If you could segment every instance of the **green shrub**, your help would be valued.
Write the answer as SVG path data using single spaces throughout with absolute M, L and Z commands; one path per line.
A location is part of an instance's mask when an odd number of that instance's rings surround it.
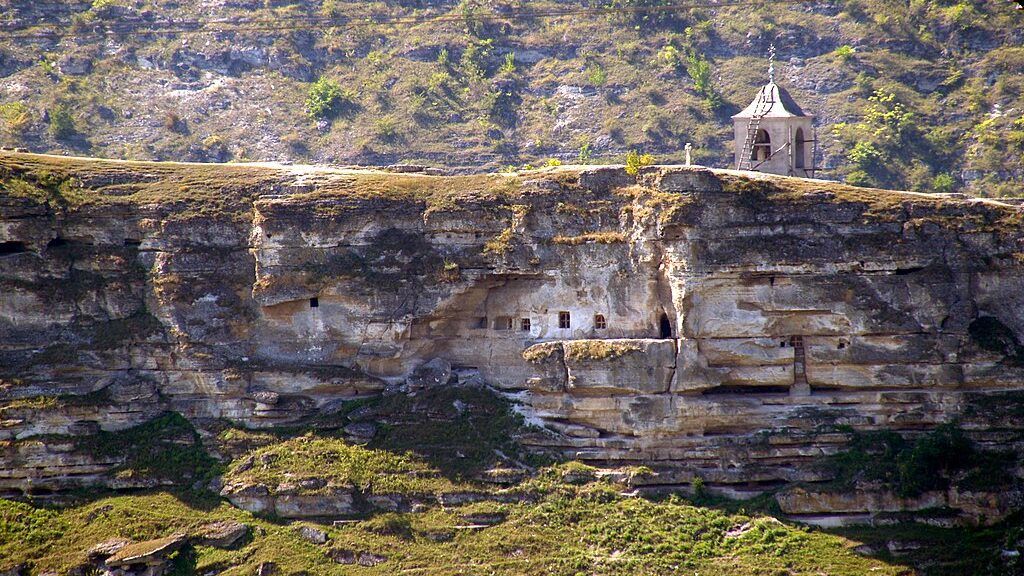
M 487 76 L 488 63 L 493 49 L 493 39 L 482 40 L 478 39 L 473 39 L 467 46 L 462 56 L 461 63 L 461 67 L 464 75 L 472 80 L 480 80 Z
M 77 133 L 75 123 L 70 111 L 66 105 L 62 104 L 58 104 L 49 111 L 48 134 L 55 139 L 63 139 L 71 137 Z
M 585 141 L 580 143 L 577 156 L 577 163 L 582 165 L 583 164 L 588 164 L 590 161 L 592 153 L 592 145 L 589 141 Z
M 634 150 L 630 150 L 626 155 L 625 166 L 626 173 L 630 175 L 636 176 L 641 168 L 646 166 L 653 165 L 655 161 L 654 157 L 649 154 L 642 154 Z
M 655 58 L 657 63 L 668 68 L 676 68 L 680 66 L 682 61 L 682 56 L 680 50 L 671 44 L 665 44 L 658 52 Z
M 521 99 L 516 84 L 503 82 L 494 86 L 482 96 L 481 103 L 487 119 L 502 127 L 511 127 L 516 124 L 518 117 L 517 110 Z
M 938 174 L 933 178 L 931 187 L 933 192 L 940 193 L 948 193 L 953 192 L 956 188 L 956 184 L 954 178 L 949 174 Z
M 882 161 L 883 155 L 877 146 L 869 142 L 857 142 L 851 149 L 847 157 L 850 162 L 861 170 L 870 170 L 877 162 Z
M 343 90 L 337 81 L 324 77 L 322 77 L 311 85 L 306 100 L 305 105 L 308 116 L 313 119 L 330 118 L 338 114 L 344 107 L 354 105 L 355 97 L 355 92 L 350 89 Z
M 510 52 L 505 55 L 504 61 L 502 65 L 499 69 L 499 73 L 509 75 L 510 75 L 516 72 L 515 56 L 514 52 Z
M 383 116 L 374 120 L 374 131 L 378 138 L 388 141 L 396 139 L 398 134 L 397 124 L 393 117 L 389 116 Z
M 607 73 L 603 66 L 599 62 L 593 61 L 588 64 L 587 69 L 587 80 L 591 85 L 596 87 L 603 86 L 607 81 Z
M 116 432 L 101 432 L 93 436 L 78 437 L 77 442 L 79 450 L 104 457 L 125 457 L 125 462 L 114 470 L 119 477 L 162 479 L 176 484 L 189 486 L 196 481 L 208 481 L 221 472 L 223 466 L 205 451 L 199 435 L 190 422 L 178 413 L 166 413 L 154 419 L 135 427 Z
M 700 477 L 696 477 L 693 481 L 691 485 L 693 490 L 693 497 L 698 500 L 705 498 L 707 495 L 707 491 L 704 480 Z
M 836 48 L 833 52 L 833 56 L 837 58 L 840 62 L 846 62 L 852 59 L 855 55 L 855 50 L 852 46 L 848 45 L 843 45 Z
M 859 481 L 882 483 L 901 497 L 913 497 L 930 490 L 943 490 L 959 478 L 974 474 L 983 469 L 994 485 L 1009 481 L 1005 468 L 1007 462 L 993 454 L 979 451 L 958 426 L 948 422 L 927 434 L 911 441 L 893 432 L 872 432 L 854 433 L 847 451 L 831 456 L 829 464 L 836 474 L 837 481 L 844 485 L 851 485 Z
M 411 539 L 414 534 L 412 525 L 408 516 L 396 513 L 383 513 L 360 523 L 360 527 L 380 535 L 394 536 L 403 539 Z
M 705 104 L 712 110 L 719 108 L 722 104 L 722 98 L 717 92 L 713 85 L 711 67 L 709 62 L 700 55 L 694 52 L 688 55 L 686 68 L 687 72 L 694 84 L 694 88 L 697 93 L 703 96 Z
M 901 102 L 897 101 L 896 94 L 877 89 L 869 99 L 863 120 L 858 126 L 862 130 L 870 132 L 880 139 L 892 142 L 901 139 L 914 123 L 914 115 Z
M 974 8 L 969 2 L 962 1 L 945 9 L 945 15 L 948 22 L 962 30 L 966 30 L 972 26 L 977 13 Z
M 10 102 L 8 103 L 0 104 L 0 118 L 3 122 L 5 131 L 10 134 L 15 135 L 21 135 L 31 122 L 31 113 L 28 107 L 22 102 Z

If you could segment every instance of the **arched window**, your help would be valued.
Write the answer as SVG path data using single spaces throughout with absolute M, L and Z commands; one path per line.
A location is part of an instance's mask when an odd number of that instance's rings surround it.
M 595 329 L 602 330 L 606 329 L 607 325 L 604 315 L 600 314 L 596 314 L 594 318 L 594 323 Z
M 802 128 L 798 128 L 795 134 L 795 155 L 794 162 L 795 168 L 800 169 L 805 168 L 805 161 L 806 149 L 804 132 Z
M 764 129 L 758 129 L 751 150 L 751 160 L 760 162 L 768 159 L 771 155 L 771 141 L 768 132 Z
M 659 328 L 660 337 L 663 339 L 672 338 L 672 328 L 671 323 L 667 314 L 663 313 L 660 315 Z

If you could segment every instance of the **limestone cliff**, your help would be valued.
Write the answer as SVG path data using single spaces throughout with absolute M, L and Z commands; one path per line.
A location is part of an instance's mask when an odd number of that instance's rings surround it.
M 70 439 L 127 429 L 171 410 L 198 424 L 223 419 L 255 428 L 293 424 L 417 377 L 428 386 L 475 380 L 507 393 L 533 428 L 524 443 L 606 466 L 644 464 L 658 471 L 657 484 L 684 484 L 696 478 L 738 494 L 784 483 L 830 479 L 817 462 L 841 449 L 854 431 L 885 430 L 914 435 L 956 419 L 980 445 L 1019 449 L 1024 373 L 1024 213 L 1018 206 L 985 200 L 852 188 L 833 183 L 680 167 L 648 167 L 634 178 L 618 167 L 575 167 L 505 175 L 449 176 L 271 165 L 193 165 L 73 159 L 3 152 L 0 163 L 0 490 L 59 490 L 98 482 L 118 487 L 145 482 L 108 475 L 124 455 L 79 450 Z M 831 506 L 851 514 L 865 510 L 794 491 L 781 503 L 793 513 L 815 513 Z M 872 509 L 957 505 L 956 494 L 923 503 L 887 502 Z M 445 369 L 417 369 L 435 359 Z

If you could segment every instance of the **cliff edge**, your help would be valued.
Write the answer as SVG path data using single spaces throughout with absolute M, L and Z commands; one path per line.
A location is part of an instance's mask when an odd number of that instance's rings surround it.
M 251 429 L 280 429 L 331 416 L 369 399 L 448 387 L 485 387 L 508 399 L 527 424 L 518 440 L 530 450 L 612 468 L 643 465 L 654 471 L 641 485 L 651 490 L 703 483 L 724 493 L 745 496 L 790 485 L 779 501 L 785 513 L 809 517 L 948 507 L 977 520 L 1000 518 L 1016 505 L 1014 490 L 989 490 L 983 497 L 956 487 L 844 500 L 821 489 L 837 479 L 834 468 L 821 466 L 865 434 L 892 433 L 912 441 L 953 422 L 978 448 L 1020 455 L 1024 377 L 1024 210 L 992 200 L 857 188 L 834 183 L 680 166 L 645 167 L 635 177 L 615 166 L 578 166 L 508 174 L 454 176 L 265 164 L 213 165 L 110 161 L 0 152 L 0 491 L 39 494 L 96 484 L 117 488 L 151 486 L 155 480 L 114 474 L 129 455 L 84 448 L 80 439 L 127 431 L 174 412 L 201 430 L 224 422 Z

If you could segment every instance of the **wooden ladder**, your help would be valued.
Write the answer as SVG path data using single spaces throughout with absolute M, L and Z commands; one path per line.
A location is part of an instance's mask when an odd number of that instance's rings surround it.
M 770 109 L 775 100 L 769 98 L 764 89 L 758 92 L 758 99 L 754 109 L 754 113 L 748 121 L 747 132 L 738 167 L 741 170 L 750 170 L 754 169 L 752 157 L 753 153 L 753 149 L 760 126 L 761 121 Z

